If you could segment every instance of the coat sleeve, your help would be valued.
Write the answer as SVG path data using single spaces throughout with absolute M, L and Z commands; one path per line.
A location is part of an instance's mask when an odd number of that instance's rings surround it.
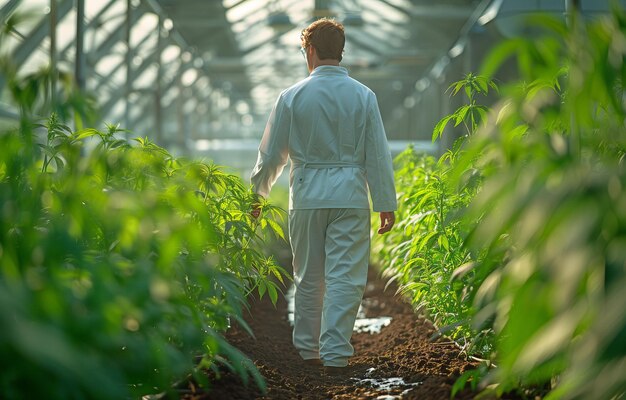
M 378 104 L 374 93 L 370 97 L 367 112 L 367 120 L 365 134 L 365 161 L 367 181 L 373 206 L 373 212 L 395 211 L 397 208 L 397 203 L 392 160 Z
M 288 158 L 289 129 L 290 123 L 290 113 L 286 109 L 282 95 L 277 100 L 271 112 L 259 147 L 257 161 L 255 166 L 252 171 L 250 180 L 254 192 L 264 197 L 268 197 L 272 187 L 282 172 L 287 162 Z

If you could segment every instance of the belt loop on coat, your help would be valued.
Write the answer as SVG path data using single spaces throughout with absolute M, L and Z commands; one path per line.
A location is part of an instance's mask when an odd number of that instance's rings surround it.
M 305 169 L 309 168 L 310 169 L 318 169 L 339 168 L 343 167 L 364 169 L 364 167 L 358 164 L 353 162 L 337 161 L 319 161 L 311 162 L 307 161 L 300 163 L 295 162 L 291 161 L 294 167 L 301 167 Z

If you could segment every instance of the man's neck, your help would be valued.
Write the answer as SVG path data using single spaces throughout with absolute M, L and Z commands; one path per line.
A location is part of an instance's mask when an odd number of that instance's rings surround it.
M 312 70 L 320 66 L 339 66 L 339 61 L 334 59 L 325 59 L 323 60 L 315 60 L 317 61 L 313 63 Z
M 325 60 L 320 60 L 317 65 L 318 66 L 326 65 L 339 66 L 339 61 L 332 59 L 323 59 Z

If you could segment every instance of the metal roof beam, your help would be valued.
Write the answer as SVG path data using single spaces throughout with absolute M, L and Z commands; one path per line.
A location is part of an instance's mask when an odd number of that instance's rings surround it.
M 199 74 L 189 87 L 190 87 L 192 92 L 192 96 L 196 101 L 197 105 L 198 105 L 205 101 L 209 100 L 212 93 L 211 91 L 207 93 L 201 92 L 195 89 L 194 85 L 201 77 Z M 134 124 L 141 121 L 149 116 L 151 116 L 149 112 L 139 113 L 139 116 L 131 122 Z M 178 83 L 178 79 L 175 79 L 167 86 L 166 91 L 170 89 L 173 85 Z M 146 100 L 144 104 L 146 107 L 151 106 L 151 101 Z M 171 105 L 165 109 L 172 107 L 172 103 Z
M 438 5 L 415 5 L 411 7 L 405 8 L 392 3 L 388 0 L 378 0 L 382 3 L 411 17 L 434 19 L 465 19 L 470 17 L 474 11 L 474 7 L 469 6 L 449 5 L 442 4 Z
M 126 31 L 125 26 L 126 28 L 128 22 L 124 19 L 113 31 L 114 33 L 109 36 L 96 50 L 88 54 L 88 59 L 93 66 L 95 64 L 94 60 L 97 60 L 108 54 L 112 47 L 117 43 L 125 40 Z M 131 9 L 131 15 L 130 24 L 132 25 L 137 22 L 144 12 L 138 12 L 138 9 Z
M 243 55 L 246 55 L 251 53 L 267 45 L 275 43 L 278 39 L 288 32 L 281 32 L 275 34 L 270 38 L 267 40 L 263 40 L 250 46 L 250 47 L 243 49 L 242 50 Z
M 186 17 L 184 18 L 185 22 L 184 21 L 185 27 L 197 28 L 218 29 L 223 29 L 227 28 L 230 29 L 231 24 L 227 20 L 223 19 L 214 19 L 208 20 L 203 17 L 199 16 L 200 17 L 192 17 L 194 18 Z
M 442 4 L 441 5 L 431 6 L 415 6 L 410 9 L 411 15 L 418 18 L 439 19 L 468 19 L 473 13 L 476 7 L 470 6 L 446 5 Z M 381 0 L 386 1 L 388 0 Z
M 4 25 L 9 16 L 16 8 L 19 4 L 21 0 L 11 0 L 0 9 L 0 25 Z M 0 76 L 0 93 L 4 87 L 5 81 L 5 77 Z
M 257 32 L 267 26 L 267 19 L 261 19 L 253 23 L 248 26 L 245 31 L 245 37 L 255 37 Z M 297 4 L 297 0 L 295 0 L 290 3 L 284 6 L 284 9 L 287 10 L 293 6 Z M 287 32 L 292 31 L 289 29 L 285 32 L 279 32 L 279 36 Z M 298 26 L 294 22 L 293 27 Z M 243 49 L 243 53 L 247 53 L 247 51 Z M 304 22 L 303 20 L 299 23 Z M 233 23 L 234 24 L 237 22 Z
M 227 8 L 229 10 L 234 8 L 248 1 L 249 0 L 239 0 L 238 2 L 234 4 Z
M 249 12 L 236 21 L 232 21 L 232 25 L 239 23 L 243 21 L 267 6 L 267 4 L 261 4 L 260 6 Z M 238 5 L 246 1 L 247 0 L 244 0 L 239 3 L 227 9 L 227 10 L 231 10 L 232 9 Z
M 46 15 L 40 22 L 16 49 L 13 54 L 12 59 L 16 66 L 23 65 L 28 57 L 30 56 L 50 32 L 50 18 Z M 73 5 L 73 0 L 63 0 L 58 6 L 56 10 L 57 16 L 57 22 L 64 18 L 71 9 Z
M 259 41 L 259 42 L 254 44 L 247 48 L 241 50 L 243 55 L 247 55 L 267 45 L 274 44 L 284 35 L 291 32 L 291 30 L 287 30 L 289 31 L 275 33 L 273 36 L 266 40 Z M 293 24 L 296 25 L 298 24 Z
M 151 56 L 143 60 L 142 64 L 136 69 L 132 70 L 130 76 L 130 80 L 133 81 L 139 77 L 153 62 L 157 61 L 157 54 L 153 53 Z M 177 72 L 174 77 L 168 84 L 164 85 L 162 90 L 164 94 L 175 84 L 179 81 L 178 76 L 184 73 L 185 71 L 193 66 L 191 62 L 187 63 L 183 63 L 179 68 Z M 107 114 L 117 102 L 122 99 L 117 97 L 113 97 L 109 99 L 101 109 L 103 114 Z M 196 79 L 196 80 L 200 78 L 200 73 Z
M 17 7 L 21 1 L 22 0 L 10 0 L 8 3 L 3 6 L 0 10 L 0 23 L 4 23 L 7 18 Z
M 360 40 L 353 36 L 346 36 L 346 41 L 349 42 L 353 43 L 358 47 L 365 51 L 374 55 L 378 57 L 384 56 L 384 53 L 380 51 L 378 47 L 370 45 L 369 43 Z
M 113 69 L 109 72 L 109 75 L 114 75 L 121 67 L 125 65 L 125 60 L 123 59 L 118 63 L 117 63 Z M 134 52 L 144 44 L 147 42 L 150 37 L 150 35 L 146 35 L 142 40 L 133 50 L 133 52 Z M 104 84 L 108 83 L 106 79 L 102 79 L 98 84 L 96 87 L 95 91 L 97 92 L 101 89 Z M 155 52 L 150 55 L 151 60 L 152 56 L 156 54 L 156 52 Z
M 153 62 L 157 61 L 156 53 L 153 53 L 151 56 L 144 59 L 141 65 L 137 68 L 131 70 L 129 75 L 129 80 L 131 83 L 141 75 Z M 108 113 L 117 101 L 121 99 L 117 97 L 112 96 L 102 108 L 104 113 Z M 125 60 L 124 62 L 121 64 L 125 64 Z
M 105 12 L 114 4 L 115 4 L 117 0 L 110 0 L 91 21 L 86 25 L 85 30 L 86 32 L 92 29 L 96 29 L 96 25 L 100 23 L 99 19 L 100 19 Z M 66 52 L 68 52 L 71 47 L 74 44 L 71 40 L 66 46 L 60 53 L 61 56 L 64 56 Z

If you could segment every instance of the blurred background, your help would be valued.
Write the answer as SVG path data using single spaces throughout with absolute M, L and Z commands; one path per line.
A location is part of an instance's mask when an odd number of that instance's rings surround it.
M 275 189 L 260 221 L 248 215 L 254 200 L 246 183 L 270 111 L 280 91 L 308 76 L 299 41 L 300 31 L 317 18 L 330 16 L 345 24 L 347 37 L 343 67 L 376 93 L 393 154 L 397 155 L 395 176 L 399 205 L 396 229 L 373 240 L 373 263 L 402 287 L 417 312 L 427 314 L 442 335 L 455 339 L 465 355 L 477 354 L 485 363 L 462 374 L 453 386 L 484 384 L 497 398 L 513 390 L 525 399 L 550 392 L 548 399 L 624 399 L 626 391 L 626 175 L 626 0 L 0 0 L 0 361 L 0 397 L 4 399 L 128 398 L 168 390 L 197 367 L 190 355 L 203 351 L 200 368 L 226 362 L 262 387 L 262 374 L 220 335 L 230 327 L 230 318 L 241 320 L 248 296 L 254 291 L 278 299 L 281 268 L 275 261 L 287 195 L 285 184 Z M 492 109 L 498 118 L 482 117 Z M 453 142 L 464 144 L 447 153 Z
M 564 17 L 569 7 L 579 7 L 587 17 L 609 9 L 609 0 L 289 0 L 0 0 L 0 17 L 5 28 L 0 49 L 22 77 L 43 70 L 49 71 L 52 103 L 65 90 L 78 90 L 89 95 L 98 111 L 93 123 L 97 128 L 106 123 L 119 124 L 137 136 L 146 136 L 175 154 L 207 158 L 246 174 L 254 162 L 256 149 L 270 110 L 279 92 L 308 75 L 300 50 L 299 32 L 318 17 L 333 17 L 345 25 L 347 38 L 343 63 L 351 76 L 373 89 L 377 95 L 392 153 L 398 153 L 410 143 L 426 152 L 439 153 L 452 142 L 454 135 L 444 135 L 447 140 L 433 144 L 431 138 L 434 124 L 457 108 L 462 98 L 451 98 L 445 89 L 468 72 L 476 72 L 488 51 L 504 37 L 527 34 L 519 22 L 526 14 L 541 11 Z M 11 102 L 5 79 L 0 74 L 0 127 L 17 123 L 19 112 Z

